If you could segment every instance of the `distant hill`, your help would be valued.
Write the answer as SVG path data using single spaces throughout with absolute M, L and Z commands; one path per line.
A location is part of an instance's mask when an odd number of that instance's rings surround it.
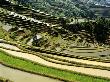
M 96 5 L 105 6 L 110 6 L 110 0 L 80 0 L 84 2 L 85 3 L 94 5 L 92 4 Z
M 95 13 L 95 15 L 103 17 L 110 18 L 110 0 L 83 0 L 84 3 L 88 5 L 91 10 Z
M 23 4 L 22 5 L 30 7 L 36 10 L 39 10 L 44 12 L 48 14 L 55 15 L 53 16 L 66 17 L 79 17 L 88 18 L 88 17 L 92 18 L 98 16 L 105 17 L 109 18 L 107 17 L 110 17 L 110 10 L 109 12 L 110 6 L 110 0 L 10 0 L 16 2 L 19 4 Z
M 77 16 L 78 17 L 94 17 L 94 16 L 93 12 L 89 9 L 89 7 L 84 4 L 81 0 L 17 0 L 19 4 L 23 4 L 24 5 L 29 6 L 35 9 L 38 9 L 47 13 L 57 16 L 64 17 L 64 16 L 69 17 Z

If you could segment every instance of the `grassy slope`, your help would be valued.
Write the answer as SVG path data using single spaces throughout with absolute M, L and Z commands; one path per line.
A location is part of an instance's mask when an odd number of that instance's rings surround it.
M 80 82 L 78 81 L 83 82 L 110 82 L 110 80 L 104 80 L 106 79 L 92 77 L 81 74 L 76 73 L 72 72 L 74 73 L 68 71 L 64 71 L 56 69 L 49 67 L 48 67 L 38 64 L 33 63 L 28 60 L 24 60 L 17 58 L 12 57 L 10 56 L 6 53 L 2 51 L 0 51 L 0 62 L 2 62 L 8 65 L 11 65 L 13 67 L 19 68 L 23 70 L 30 71 L 36 73 L 47 75 L 52 76 L 54 77 L 63 79 L 72 81 L 76 81 Z

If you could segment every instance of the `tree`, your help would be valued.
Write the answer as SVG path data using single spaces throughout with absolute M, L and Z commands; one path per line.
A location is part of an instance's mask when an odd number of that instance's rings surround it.
M 104 18 L 98 18 L 96 22 L 97 22 L 95 27 L 94 32 L 96 40 L 100 43 L 105 43 L 105 42 L 108 38 L 109 37 L 109 33 L 110 29 L 109 31 L 110 26 L 109 25 L 109 21 Z
M 59 18 L 60 25 L 61 24 L 64 28 L 66 25 L 66 19 L 64 18 Z

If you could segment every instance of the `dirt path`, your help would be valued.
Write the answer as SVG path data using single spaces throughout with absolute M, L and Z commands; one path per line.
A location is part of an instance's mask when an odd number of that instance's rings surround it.
M 80 67 L 70 66 L 62 65 L 53 63 L 46 61 L 41 58 L 31 54 L 19 52 L 13 51 L 8 50 L 0 48 L 2 50 L 11 54 L 15 56 L 20 57 L 34 61 L 45 65 L 47 66 L 51 66 L 56 68 L 65 69 L 69 70 L 83 73 L 91 75 L 99 76 L 106 77 L 110 78 L 110 71 L 97 69 L 87 68 Z

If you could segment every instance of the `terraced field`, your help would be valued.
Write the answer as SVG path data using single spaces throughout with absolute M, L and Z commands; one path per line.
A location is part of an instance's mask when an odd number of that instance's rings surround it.
M 105 70 L 94 69 L 88 68 L 79 67 L 71 66 L 64 65 L 52 63 L 44 60 L 41 58 L 31 54 L 19 52 L 9 50 L 0 48 L 2 50 L 14 56 L 23 58 L 36 62 L 47 66 L 52 67 L 63 69 L 65 70 L 65 69 L 78 72 L 86 74 L 98 76 L 110 78 L 109 75 L 110 77 L 109 73 L 110 75 L 109 71 Z M 99 74 L 100 73 L 102 74 Z
M 69 66 L 65 67 L 66 65 L 62 65 L 61 66 L 61 67 L 60 66 L 59 64 L 56 64 L 54 65 L 54 62 L 53 65 L 52 64 L 52 63 L 44 60 L 34 55 L 26 53 L 18 52 L 9 50 L 8 51 L 6 47 L 6 45 L 9 46 L 9 44 L 2 45 L 5 43 L 2 44 L 1 42 L 0 46 L 4 47 L 5 48 L 6 48 L 6 49 L 5 49 L 0 48 L 0 49 L 13 55 L 16 56 L 24 58 L 37 62 L 50 66 L 54 67 L 53 66 L 58 67 L 56 68 L 61 68 L 63 69 L 64 67 L 64 69 L 73 70 L 72 66 Z M 58 57 L 59 59 L 59 60 L 64 59 L 66 59 L 70 61 L 70 60 L 75 62 L 79 62 L 84 64 L 88 64 L 86 65 L 91 64 L 93 65 L 96 66 L 94 65 L 99 66 L 110 67 L 109 63 L 105 63 L 92 61 L 84 60 L 81 59 L 67 58 L 60 57 L 56 56 L 56 59 Z M 79 67 L 78 71 L 77 69 L 78 68 L 73 66 L 75 71 L 84 73 L 90 74 L 90 72 L 88 73 L 87 70 L 89 70 L 89 68 L 85 68 L 83 69 L 88 69 L 85 71 L 81 69 L 80 68 L 79 66 L 78 69 Z M 103 71 L 106 73 L 104 74 L 99 75 L 101 74 L 98 75 L 101 76 L 105 75 L 103 76 L 110 77 L 106 74 L 107 72 L 104 71 L 106 70 L 100 70 L 102 71 L 103 74 Z M 12 49 L 10 46 L 10 49 L 16 50 L 16 49 L 12 47 Z M 93 72 L 92 72 L 92 68 L 91 71 L 91 76 Z M 93 71 L 97 70 L 95 69 L 93 69 Z M 95 72 L 93 73 L 96 73 L 97 76 L 97 73 Z M 55 61 L 56 63 L 57 61 L 57 60 Z M 41 54 L 43 53 L 38 53 Z M 108 73 L 109 74 L 109 70 Z M 62 67 L 63 66 L 65 66 L 63 67 Z
M 4 14 L 2 11 L 0 15 L 1 15 L 0 18 L 1 16 L 1 21 L 4 21 L 10 24 L 13 24 L 15 21 L 16 26 L 20 28 L 24 28 L 29 29 L 36 27 L 38 27 L 37 31 L 45 29 L 51 30 L 50 27 L 44 25 L 47 25 L 42 22 L 43 23 L 36 23 L 39 21 L 34 22 L 35 20 L 32 22 L 31 21 L 33 19 L 29 18 L 30 21 L 29 21 L 25 19 L 23 19 L 19 17 L 16 17 L 18 16 L 20 15 L 18 15 L 15 17 L 14 18 L 14 13 L 12 16 L 10 11 L 7 11 L 7 14 Z M 103 48 L 98 47 L 100 48 L 82 48 L 84 47 L 80 48 L 76 47 L 70 50 L 70 48 L 69 51 L 72 51 L 70 52 L 69 53 L 70 54 L 75 54 L 76 55 L 89 56 L 87 55 L 92 56 L 97 56 L 101 57 L 99 56 L 104 54 L 103 53 L 104 48 L 102 47 Z M 108 56 L 109 58 L 109 53 L 108 55 L 109 52 L 105 53 L 104 52 L 105 56 Z M 64 51 L 64 53 L 67 53 L 68 55 L 68 51 Z M 27 39 L 30 38 L 29 36 Z M 4 8 L 3 10 L 5 11 Z
M 57 35 L 56 32 L 56 30 L 58 30 L 58 27 L 62 28 L 61 23 L 61 21 L 59 21 L 59 18 L 45 14 L 45 13 L 29 9 L 22 6 L 14 5 L 11 3 L 9 3 L 9 8 L 8 5 L 0 5 L 0 19 L 1 23 L 0 34 L 0 50 L 4 51 L 4 52 L 8 53 L 13 57 L 22 58 L 27 60 L 32 61 L 39 64 L 46 66 L 48 68 L 55 68 L 73 72 L 77 72 L 80 74 L 86 74 L 93 78 L 93 76 L 95 76 L 94 78 L 99 77 L 107 79 L 108 82 L 109 82 L 110 76 L 110 51 L 109 47 L 103 47 L 99 46 L 95 47 L 89 47 L 74 45 L 72 45 L 71 49 L 69 48 L 67 48 L 60 52 L 61 51 L 57 51 L 41 48 L 43 47 L 37 47 L 30 45 L 32 46 L 27 45 L 27 43 L 37 32 L 39 33 L 40 32 L 43 34 L 41 35 L 46 35 L 47 32 L 54 36 Z M 65 47 L 65 44 L 68 44 L 69 46 L 68 42 L 73 42 L 61 39 L 62 37 L 58 35 L 58 38 L 48 37 L 53 39 L 49 40 L 51 41 L 54 40 L 54 42 L 58 43 L 58 39 L 60 39 L 59 42 L 64 45 L 61 46 Z M 80 33 L 74 41 L 74 44 L 77 44 L 81 35 Z M 11 41 L 7 41 L 5 40 L 10 40 L 9 38 L 10 36 L 12 40 L 13 38 L 13 42 Z M 63 29 L 68 35 L 69 33 L 66 29 Z M 60 78 L 56 76 L 58 74 L 54 73 L 55 77 Z M 85 40 L 81 43 L 86 44 Z M 66 80 L 68 80 L 70 81 L 67 76 Z M 6 30 L 8 26 L 9 26 L 8 30 Z M 46 32 L 45 34 L 42 32 Z M 4 36 L 4 34 L 6 35 L 8 36 Z M 5 54 L 3 57 L 5 58 Z M 83 82 L 82 80 L 81 78 L 81 82 Z M 72 82 L 74 79 L 73 77 Z M 8 39 L 5 38 L 8 37 Z M 19 61 L 23 62 L 20 60 L 19 60 Z M 45 74 L 48 75 L 48 73 Z M 65 78 L 63 77 L 62 77 L 63 79 Z M 91 82 L 93 82 L 92 79 Z M 18 11 L 17 9 L 18 7 Z

